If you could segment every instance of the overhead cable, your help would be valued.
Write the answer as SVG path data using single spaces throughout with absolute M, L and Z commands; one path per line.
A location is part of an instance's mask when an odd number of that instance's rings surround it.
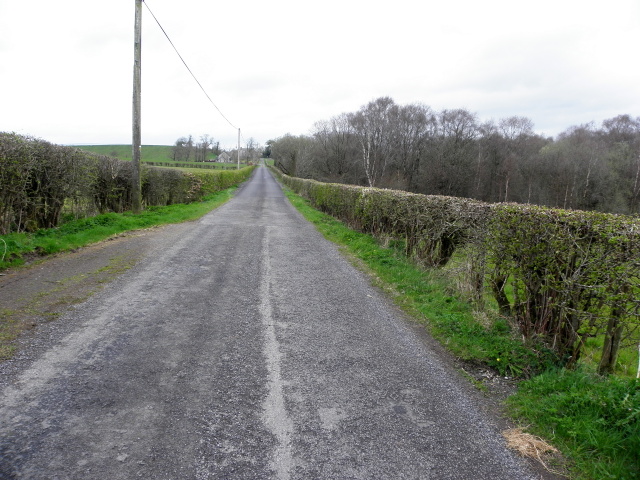
M 168 35 L 158 20 L 149 7 L 146 1 L 143 0 L 143 2 L 171 45 L 182 62 L 199 86 L 210 102 L 216 109 L 223 118 L 235 129 L 238 127 L 232 124 L 213 101 L 202 85 L 187 64 Z

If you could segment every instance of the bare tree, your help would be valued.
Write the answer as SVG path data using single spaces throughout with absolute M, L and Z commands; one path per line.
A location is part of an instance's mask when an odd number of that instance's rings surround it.
M 436 131 L 429 144 L 428 156 L 424 170 L 425 193 L 455 196 L 470 196 L 474 186 L 472 180 L 474 161 L 477 157 L 477 146 L 476 141 L 479 131 L 476 115 L 464 109 L 455 109 L 453 110 L 444 110 L 435 115 L 436 123 Z
M 419 191 L 419 176 L 420 168 L 430 141 L 434 138 L 436 130 L 436 118 L 430 107 L 422 104 L 412 104 L 400 107 L 395 111 L 396 115 L 392 119 L 391 157 L 393 161 L 393 166 L 397 171 L 396 181 L 393 187 L 413 191 Z
M 274 160 L 276 166 L 286 174 L 293 176 L 306 177 L 310 177 L 311 165 L 311 158 L 310 154 L 313 149 L 314 141 L 312 137 L 304 136 L 294 136 L 289 133 L 271 142 L 271 156 Z
M 381 97 L 362 107 L 358 112 L 350 115 L 349 120 L 360 146 L 362 163 L 369 186 L 374 187 L 384 175 L 391 151 L 390 132 L 390 118 L 398 107 L 390 97 Z
M 512 181 L 519 173 L 523 162 L 524 148 L 527 138 L 534 135 L 533 128 L 533 122 L 529 119 L 525 117 L 512 116 L 507 118 L 501 119 L 498 124 L 498 131 L 502 134 L 503 158 L 503 163 L 500 175 L 503 180 L 503 191 L 504 195 L 500 200 L 505 202 L 509 202 L 509 191 Z M 521 181 L 521 178 L 516 179 Z
M 260 157 L 262 152 L 262 148 L 260 144 L 252 137 L 246 141 L 246 146 L 244 154 L 245 161 L 250 162 L 254 162 L 254 163 L 258 161 Z
M 624 184 L 625 190 L 627 212 L 633 214 L 640 214 L 640 117 L 635 118 L 625 114 L 603 121 L 603 139 L 606 144 L 610 166 L 618 180 L 618 185 Z
M 359 148 L 353 129 L 350 123 L 348 114 L 342 114 L 325 121 L 319 121 L 314 124 L 312 134 L 317 143 L 318 155 L 314 162 L 316 172 L 321 179 L 348 183 L 358 183 L 358 176 L 362 169 L 356 168 L 360 158 Z
M 188 161 L 190 155 L 190 151 L 192 146 L 192 136 L 187 137 L 181 137 L 177 139 L 173 147 L 173 161 Z
M 606 176 L 602 143 L 593 123 L 583 125 L 571 127 L 559 135 L 555 143 L 544 150 L 544 155 L 548 158 L 547 165 L 550 172 L 549 185 L 554 199 L 551 205 L 563 208 L 586 209 L 590 210 L 597 209 L 603 204 L 599 193 L 607 182 Z
M 209 152 L 210 152 L 210 147 L 213 143 L 214 139 L 209 134 L 205 134 L 200 137 L 200 142 L 196 146 L 196 161 L 204 162 L 207 161 Z

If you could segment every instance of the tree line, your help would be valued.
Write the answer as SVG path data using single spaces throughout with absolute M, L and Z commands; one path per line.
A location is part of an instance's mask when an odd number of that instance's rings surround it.
M 283 171 L 290 175 L 322 181 L 404 190 L 415 193 L 472 198 L 486 202 L 513 202 L 561 208 L 628 214 L 638 214 L 640 205 L 640 117 L 621 115 L 605 120 L 599 127 L 592 123 L 569 127 L 555 138 L 545 137 L 534 132 L 534 124 L 529 118 L 517 116 L 481 122 L 476 114 L 464 109 L 446 109 L 439 112 L 421 103 L 398 105 L 389 97 L 380 97 L 363 106 L 357 112 L 345 113 L 315 123 L 310 135 L 285 135 L 267 143 L 267 151 Z
M 177 139 L 172 149 L 172 160 L 178 162 L 190 162 L 188 161 L 202 162 L 209 161 L 213 158 L 218 156 L 221 152 L 219 141 L 215 141 L 213 137 L 208 134 L 201 135 L 199 141 L 194 140 L 193 135 L 184 136 Z
M 215 140 L 210 134 L 200 135 L 200 140 L 196 141 L 192 135 L 184 136 L 177 139 L 172 148 L 172 160 L 176 162 L 201 162 L 214 161 L 223 151 L 220 146 L 220 142 Z M 245 141 L 244 145 L 240 150 L 240 161 L 245 164 L 256 163 L 260 158 L 263 153 L 263 147 L 252 137 Z M 227 150 L 229 157 L 234 159 L 238 158 L 238 149 Z

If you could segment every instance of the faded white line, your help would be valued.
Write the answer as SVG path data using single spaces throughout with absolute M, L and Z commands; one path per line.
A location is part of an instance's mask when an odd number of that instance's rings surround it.
M 270 228 L 266 227 L 263 241 L 261 258 L 262 264 L 262 276 L 260 288 L 260 311 L 265 331 L 264 353 L 266 358 L 268 373 L 268 394 L 264 402 L 263 420 L 268 429 L 276 436 L 277 444 L 271 464 L 272 469 L 276 472 L 276 477 L 280 480 L 289 480 L 292 463 L 291 439 L 293 431 L 293 423 L 286 410 L 284 402 L 283 387 L 281 375 L 281 355 L 275 331 L 270 297 L 271 269 L 269 257 L 269 234 Z

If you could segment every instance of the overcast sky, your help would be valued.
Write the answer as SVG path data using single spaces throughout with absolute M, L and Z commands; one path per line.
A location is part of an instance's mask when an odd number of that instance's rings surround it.
M 226 120 L 219 114 L 190 75 L 146 7 L 143 7 L 142 109 L 142 144 L 173 144 L 179 136 L 210 134 L 226 148 L 236 144 L 238 126 L 245 141 L 252 137 L 260 143 L 287 134 L 309 134 L 314 122 L 357 109 L 379 96 L 391 96 L 398 104 L 423 103 L 435 109 L 466 108 L 485 121 L 517 115 L 531 118 L 536 131 L 552 137 L 571 126 L 609 118 L 626 113 L 640 117 L 640 0 L 450 0 L 325 0 L 319 3 L 296 0 L 230 0 L 222 3 L 209 0 L 145 0 Z M 0 0 L 0 131 L 13 131 L 61 144 L 130 144 L 135 0 Z

